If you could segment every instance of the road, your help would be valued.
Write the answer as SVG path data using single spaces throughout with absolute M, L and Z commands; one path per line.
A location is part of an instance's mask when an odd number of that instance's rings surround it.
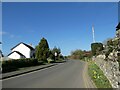
M 88 88 L 87 83 L 86 85 L 87 80 L 84 80 L 87 78 L 84 73 L 85 67 L 85 63 L 79 60 L 70 60 L 68 61 L 60 64 L 46 69 L 41 70 L 26 74 L 18 76 L 3 80 L 2 82 L 3 88 Z

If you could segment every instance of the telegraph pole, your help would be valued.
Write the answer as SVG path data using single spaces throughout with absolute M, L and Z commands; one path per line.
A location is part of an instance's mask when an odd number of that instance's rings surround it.
M 0 49 L 0 60 L 2 60 L 2 51 Z M 1 45 L 3 43 L 1 42 L 0 42 Z
M 94 26 L 92 26 L 92 30 L 93 36 L 93 43 L 95 43 L 95 35 L 94 30 Z

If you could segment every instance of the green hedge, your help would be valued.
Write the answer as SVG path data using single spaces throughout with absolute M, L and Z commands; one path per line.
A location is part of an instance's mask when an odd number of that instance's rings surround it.
M 101 43 L 92 43 L 91 45 L 92 55 L 94 56 L 99 55 L 104 48 L 103 49 L 103 44 Z
M 3 61 L 2 64 L 2 71 L 3 73 L 12 71 L 17 70 L 18 70 L 18 68 L 26 67 L 38 65 L 38 61 L 35 59 L 11 59 L 13 60 Z

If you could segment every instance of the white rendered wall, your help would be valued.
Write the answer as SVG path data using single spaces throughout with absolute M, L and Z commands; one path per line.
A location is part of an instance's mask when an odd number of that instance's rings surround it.
M 21 57 L 18 53 L 14 52 L 15 53 L 10 54 L 8 57 L 12 59 L 20 59 Z
M 26 58 L 30 58 L 30 49 L 28 47 L 21 43 L 21 44 L 16 47 L 12 50 L 12 52 L 15 51 L 17 51 L 23 54 Z

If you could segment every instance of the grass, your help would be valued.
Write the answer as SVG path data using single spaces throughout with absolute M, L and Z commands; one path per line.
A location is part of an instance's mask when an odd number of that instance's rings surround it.
M 79 59 L 82 61 L 89 62 L 91 58 L 86 57 L 82 59 Z
M 105 75 L 104 74 L 102 70 L 92 61 L 90 61 L 88 67 L 88 73 L 91 78 L 95 84 L 97 88 L 112 88 L 112 87 L 109 81 Z

